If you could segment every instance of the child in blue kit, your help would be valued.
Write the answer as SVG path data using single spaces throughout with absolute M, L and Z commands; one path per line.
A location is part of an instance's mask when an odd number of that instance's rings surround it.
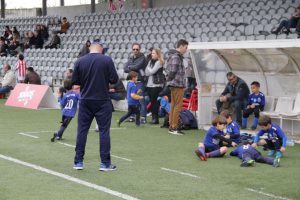
M 198 144 L 198 149 L 195 151 L 196 155 L 201 159 L 199 160 L 205 161 L 210 157 L 221 157 L 225 155 L 228 149 L 226 145 L 236 146 L 237 144 L 229 139 L 225 137 L 223 130 L 224 130 L 227 123 L 225 118 L 221 116 L 217 116 L 212 122 L 212 126 L 207 132 L 204 138 L 204 142 Z
M 242 125 L 242 129 L 246 129 L 247 127 L 247 121 L 250 114 L 254 113 L 254 117 L 253 124 L 251 128 L 253 130 L 255 130 L 257 127 L 259 116 L 260 111 L 262 111 L 264 110 L 265 102 L 265 97 L 263 93 L 261 92 L 260 91 L 260 83 L 256 81 L 255 81 L 251 83 L 251 88 L 252 94 L 249 95 L 248 99 L 248 103 L 246 108 L 243 112 Z
M 118 126 L 120 126 L 123 121 L 124 121 L 133 114 L 137 115 L 136 116 L 136 126 L 140 126 L 140 105 L 139 100 L 144 98 L 143 97 L 138 95 L 139 91 L 137 88 L 136 84 L 138 77 L 138 73 L 131 71 L 130 73 L 129 71 L 128 78 L 130 81 L 129 80 L 127 87 L 127 93 L 128 107 L 128 111 L 125 115 L 121 117 L 118 123 Z
M 259 121 L 258 123 L 261 128 L 261 129 L 257 134 L 252 145 L 256 149 L 257 145 L 261 145 L 270 150 L 268 153 L 268 156 L 274 156 L 274 154 L 277 158 L 281 158 L 283 153 L 286 151 L 286 142 L 287 138 L 285 134 L 281 128 L 276 124 L 271 122 L 271 118 L 269 116 L 263 115 L 264 116 L 260 116 Z M 265 134 L 267 134 L 267 138 L 265 139 L 260 140 L 260 137 L 264 135 Z
M 223 110 L 220 115 L 224 117 L 225 118 L 227 122 L 226 129 L 226 136 L 224 136 L 231 140 L 233 141 L 237 144 L 241 143 L 240 142 L 240 130 L 239 126 L 236 122 L 232 120 L 232 114 L 227 110 Z
M 280 158 L 275 158 L 262 156 L 260 152 L 255 148 L 251 146 L 252 141 L 245 141 L 243 145 L 238 147 L 233 151 L 229 154 L 232 156 L 236 156 L 240 158 L 242 160 L 241 167 L 247 167 L 252 166 L 255 162 L 268 164 L 273 166 L 274 167 L 279 167 L 280 162 Z
M 59 100 L 62 110 L 62 124 L 60 128 L 57 132 L 56 131 L 51 139 L 51 142 L 54 142 L 56 140 L 61 140 L 63 134 L 65 130 L 66 129 L 73 118 L 75 116 L 79 99 L 80 99 L 80 95 L 78 92 L 72 91 L 72 84 L 70 80 L 65 80 L 64 83 L 64 88 L 66 89 L 66 93 L 64 94 L 60 92 L 59 95 Z

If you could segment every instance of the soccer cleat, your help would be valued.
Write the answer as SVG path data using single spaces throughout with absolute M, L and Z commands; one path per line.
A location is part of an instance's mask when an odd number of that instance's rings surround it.
M 280 151 L 276 151 L 276 155 L 275 153 L 276 158 L 282 158 L 283 155 L 282 154 Z
M 52 139 L 51 137 L 51 142 L 54 142 L 56 140 L 61 140 L 61 139 L 58 135 L 57 137 L 57 133 L 54 133 Z
M 273 162 L 273 165 L 272 166 L 276 168 L 280 166 L 280 158 L 275 158 Z
M 275 150 L 270 150 L 267 155 L 267 156 L 271 157 L 274 156 L 275 152 Z
M 103 163 L 101 163 L 100 166 L 99 170 L 102 171 L 112 171 L 116 170 L 117 167 L 116 166 L 111 164 L 108 166 L 107 166 Z
M 201 161 L 207 161 L 207 158 L 205 153 L 203 149 L 202 148 L 198 148 L 195 152 L 198 157 L 199 157 Z
M 117 122 L 117 126 L 120 127 L 121 125 L 121 123 L 119 119 Z
M 83 162 L 77 162 L 79 163 L 75 163 L 73 167 L 73 169 L 79 170 L 83 170 L 84 167 Z
M 246 160 L 242 162 L 240 166 L 243 167 L 249 167 L 254 165 L 255 161 L 251 159 L 250 160 Z

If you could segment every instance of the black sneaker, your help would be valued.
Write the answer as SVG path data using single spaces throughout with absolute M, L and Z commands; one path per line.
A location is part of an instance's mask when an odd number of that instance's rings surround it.
M 170 131 L 169 129 L 169 133 L 170 133 L 174 135 L 182 135 L 185 133 L 178 129 L 174 129 Z
M 51 137 L 51 142 L 54 142 L 56 137 L 57 137 L 57 133 L 54 133 L 52 139 Z

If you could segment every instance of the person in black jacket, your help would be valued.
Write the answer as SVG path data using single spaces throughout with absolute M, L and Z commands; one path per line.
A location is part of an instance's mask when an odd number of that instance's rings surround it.
M 274 34 L 278 35 L 282 30 L 284 28 L 286 29 L 285 33 L 288 35 L 290 32 L 290 28 L 296 28 L 296 30 L 298 33 L 299 35 L 300 31 L 300 6 L 298 6 L 294 15 L 292 16 L 291 16 L 289 20 L 285 20 L 281 21 L 281 22 L 277 29 L 273 31 L 270 32 L 273 34 Z
M 57 49 L 58 48 L 59 48 L 60 43 L 61 45 L 60 37 L 58 36 L 56 31 L 53 31 L 52 34 L 53 34 L 51 40 L 49 44 L 45 46 L 46 50 L 48 48 L 52 49 L 53 48 Z
M 220 114 L 222 106 L 224 106 L 224 102 L 225 103 L 229 106 L 233 105 L 234 108 L 236 113 L 236 120 L 239 125 L 243 124 L 242 123 L 242 111 L 245 107 L 247 105 L 247 101 L 250 91 L 248 86 L 245 81 L 238 77 L 233 73 L 232 72 L 228 72 L 226 76 L 229 82 L 227 84 L 224 90 L 219 98 L 216 102 L 216 106 L 218 111 L 218 114 Z
M 134 71 L 138 73 L 138 78 L 137 87 L 142 90 L 142 93 L 140 93 L 141 96 L 145 96 L 145 91 L 144 76 L 145 72 L 144 72 L 146 65 L 146 59 L 144 54 L 142 53 L 141 52 L 141 45 L 138 43 L 133 43 L 132 48 L 132 54 L 129 58 L 127 63 L 124 66 L 124 71 L 125 73 L 129 73 L 130 71 Z M 144 124 L 146 123 L 147 111 L 146 107 L 146 103 L 145 98 L 144 98 L 140 100 L 141 108 L 141 123 Z

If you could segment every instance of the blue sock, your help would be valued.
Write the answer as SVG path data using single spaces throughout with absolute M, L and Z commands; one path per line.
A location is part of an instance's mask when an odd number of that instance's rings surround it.
M 244 118 L 243 116 L 242 121 L 242 127 L 247 127 L 247 119 L 249 118 Z
M 221 153 L 219 149 L 208 153 L 208 157 L 221 157 Z
M 257 127 L 259 118 L 254 117 L 253 126 L 254 127 L 256 128 Z

